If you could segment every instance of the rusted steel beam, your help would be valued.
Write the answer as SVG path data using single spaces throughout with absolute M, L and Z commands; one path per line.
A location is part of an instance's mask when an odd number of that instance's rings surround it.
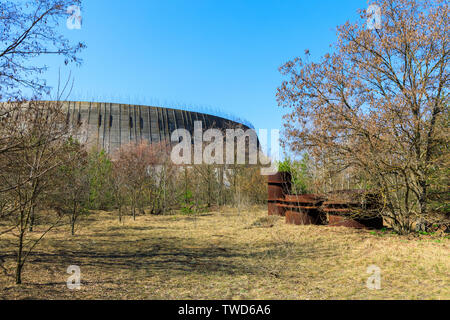
M 383 220 L 381 217 L 377 217 L 365 219 L 354 218 L 354 219 L 340 215 L 328 215 L 328 226 L 340 226 L 356 228 L 361 229 L 381 229 L 383 226 Z
M 359 222 L 353 219 L 348 218 L 343 216 L 333 215 L 329 215 L 328 218 L 328 226 L 340 226 L 356 228 L 361 229 L 366 228 L 366 226 Z
M 270 201 L 283 200 L 284 198 L 284 194 L 283 187 L 277 184 L 269 184 L 268 187 L 268 200 Z
M 305 212 L 300 211 L 286 210 L 285 216 L 286 218 L 285 220 L 287 224 L 291 224 L 300 225 L 321 224 L 321 220 L 319 216 L 319 214 L 312 214 Z
M 297 202 L 302 203 L 300 202 L 311 203 L 316 203 L 324 201 L 324 198 L 319 195 L 314 194 L 310 194 L 292 195 L 289 194 L 285 196 L 285 201 L 292 202 Z
M 341 201 L 327 201 L 323 202 L 324 207 L 325 206 L 334 205 L 342 205 L 351 206 L 351 205 L 358 206 L 362 204 L 359 202 L 351 201 L 347 201 L 343 200 Z
M 275 215 L 284 216 L 285 214 L 285 208 L 281 207 L 280 207 L 278 203 L 274 201 L 269 201 L 268 204 L 268 211 L 269 215 Z
M 278 173 L 271 175 L 267 175 L 268 183 L 283 184 L 291 184 L 291 176 L 289 173 L 285 172 L 278 172 Z
M 320 210 L 320 207 L 316 206 L 306 206 L 296 205 L 281 203 L 280 203 L 276 205 L 286 208 L 289 208 L 301 210 Z
M 269 215 L 284 215 L 287 223 L 299 225 L 306 224 L 324 224 L 328 223 L 331 226 L 341 226 L 357 228 L 382 228 L 384 220 L 380 217 L 350 217 L 351 213 L 359 210 L 363 210 L 363 203 L 365 202 L 365 209 L 370 208 L 373 210 L 372 202 L 368 203 L 368 200 L 377 198 L 363 190 L 348 190 L 332 192 L 325 196 L 317 194 L 308 194 L 296 195 L 290 194 L 291 188 L 291 176 L 287 173 L 282 172 L 268 177 L 268 211 Z
M 352 212 L 352 210 L 347 208 L 322 208 L 322 211 L 328 213 L 332 212 L 333 213 L 340 213 L 345 214 L 343 213 L 348 213 Z

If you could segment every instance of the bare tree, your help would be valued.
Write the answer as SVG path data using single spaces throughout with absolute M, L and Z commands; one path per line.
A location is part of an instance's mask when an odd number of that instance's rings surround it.
M 175 206 L 179 206 L 180 194 L 181 194 L 180 189 L 184 189 L 184 183 L 180 183 L 181 172 L 177 166 L 173 164 L 170 158 L 170 147 L 166 144 L 161 143 L 159 144 L 153 144 L 152 147 L 157 156 L 157 160 L 156 165 L 150 166 L 148 168 L 149 184 L 147 188 L 147 196 L 149 200 L 151 214 L 165 214 Z
M 285 139 L 294 150 L 301 151 L 306 150 L 317 160 L 329 157 L 339 157 L 341 168 L 353 167 L 364 177 L 366 184 L 381 193 L 384 204 L 383 214 L 399 232 L 408 233 L 416 221 L 427 218 L 428 211 L 430 177 L 442 164 L 442 154 L 448 158 L 449 37 L 448 2 L 443 0 L 430 1 L 412 0 L 382 0 L 377 2 L 381 9 L 382 16 L 380 28 L 371 30 L 366 25 L 367 17 L 366 10 L 361 10 L 360 20 L 356 23 L 348 22 L 338 28 L 338 39 L 332 54 L 327 54 L 318 62 L 309 62 L 309 53 L 305 59 L 297 58 L 285 64 L 281 69 L 282 74 L 289 77 L 277 91 L 279 105 L 292 109 L 285 117 Z
M 146 199 L 149 199 L 149 203 L 152 207 L 152 213 L 159 208 L 165 209 L 164 201 L 170 196 L 168 190 L 171 174 L 168 170 L 168 156 L 164 145 L 160 144 L 150 144 L 143 142 L 139 144 L 132 143 L 121 147 L 114 157 L 114 168 L 117 184 L 120 180 L 121 189 L 125 191 L 131 208 L 133 219 L 135 219 L 137 209 L 141 213 L 145 213 L 144 207 L 147 202 Z
M 29 255 L 42 238 L 57 225 L 59 219 L 48 225 L 37 239 L 28 237 L 33 210 L 42 201 L 45 192 L 53 189 L 53 174 L 58 167 L 77 156 L 69 151 L 68 141 L 73 134 L 73 128 L 66 121 L 66 116 L 61 103 L 47 103 L 31 101 L 27 103 L 20 103 L 20 107 L 12 107 L 13 112 L 3 119 L 6 128 L 11 128 L 10 122 L 15 125 L 16 131 L 7 131 L 14 139 L 17 148 L 0 154 L 0 162 L 2 166 L 0 173 L 0 193 L 8 199 L 8 211 L 2 215 L 10 222 L 12 229 L 9 230 L 18 238 L 17 246 L 16 279 L 17 284 L 22 283 L 21 273 Z
M 118 214 L 119 222 L 122 222 L 123 214 L 123 208 L 126 202 L 126 190 L 125 186 L 126 180 L 126 176 L 124 176 L 122 170 L 117 170 L 120 169 L 118 163 L 113 163 L 114 170 L 113 170 L 111 178 L 111 187 L 114 199 L 114 202 L 118 210 Z
M 55 171 L 50 179 L 53 181 L 54 187 L 48 198 L 47 206 L 55 210 L 61 215 L 65 215 L 69 217 L 70 230 L 72 235 L 75 235 L 75 224 L 83 213 L 87 213 L 87 209 L 89 201 L 89 178 L 87 164 L 87 153 L 82 145 L 77 140 L 68 139 L 66 149 L 67 154 L 62 155 L 63 159 L 62 163 Z
M 58 28 L 61 22 L 68 18 L 66 11 L 70 5 L 81 5 L 81 0 L 1 0 L 0 5 L 0 100 L 18 100 L 24 98 L 24 90 L 30 90 L 33 96 L 39 96 L 43 93 L 49 94 L 50 89 L 39 75 L 48 69 L 45 65 L 33 65 L 30 61 L 34 58 L 44 55 L 59 55 L 64 58 L 65 65 L 72 62 L 78 64 L 82 62 L 76 55 L 86 46 L 82 43 L 72 44 L 60 34 Z

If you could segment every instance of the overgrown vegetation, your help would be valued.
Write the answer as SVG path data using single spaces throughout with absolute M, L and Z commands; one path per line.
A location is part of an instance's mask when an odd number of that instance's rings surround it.
M 313 191 L 313 177 L 312 175 L 313 171 L 313 167 L 310 162 L 308 154 L 304 153 L 302 156 L 301 160 L 297 161 L 293 160 L 288 157 L 283 161 L 279 163 L 279 172 L 288 172 L 291 176 L 292 186 L 291 186 L 293 194 L 305 194 Z
M 337 42 L 333 45 L 331 53 L 325 55 L 318 61 L 312 62 L 307 49 L 304 58 L 297 57 L 280 68 L 281 73 L 288 78 L 280 86 L 277 94 L 279 105 L 290 110 L 285 117 L 285 141 L 294 152 L 308 153 L 316 167 L 317 177 L 324 189 L 333 190 L 344 178 L 348 185 L 358 185 L 374 194 L 379 194 L 382 201 L 381 215 L 399 232 L 405 234 L 413 231 L 414 225 L 419 230 L 425 231 L 433 224 L 448 224 L 449 182 L 449 116 L 448 99 L 450 79 L 449 74 L 450 49 L 448 36 L 450 32 L 448 2 L 441 0 L 431 1 L 411 0 L 382 0 L 377 2 L 384 16 L 380 28 L 372 30 L 367 27 L 367 14 L 365 10 L 360 10 L 360 19 L 354 23 L 348 22 L 337 28 Z

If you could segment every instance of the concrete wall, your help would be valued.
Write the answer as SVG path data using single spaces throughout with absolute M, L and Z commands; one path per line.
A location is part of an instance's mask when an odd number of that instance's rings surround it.
M 81 102 L 70 101 L 64 103 L 68 111 L 68 118 L 73 124 L 81 123 L 82 127 L 82 138 L 87 139 L 88 144 L 94 145 L 110 153 L 115 151 L 122 145 L 132 142 L 139 142 L 145 140 L 151 143 L 157 143 L 163 141 L 170 142 L 170 135 L 174 130 L 183 128 L 189 130 L 193 136 L 194 125 L 194 121 L 202 121 L 204 131 L 209 128 L 227 129 L 225 128 L 238 128 L 249 129 L 245 125 L 219 117 L 211 115 L 181 110 L 157 107 L 107 103 Z

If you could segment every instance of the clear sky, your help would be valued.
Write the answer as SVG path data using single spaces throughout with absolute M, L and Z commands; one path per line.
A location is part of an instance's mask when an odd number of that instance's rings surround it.
M 68 30 L 63 24 L 64 32 L 71 40 L 85 42 L 87 47 L 81 56 L 85 62 L 79 68 L 74 66 L 64 67 L 60 59 L 44 59 L 51 68 L 47 74 L 49 84 L 55 86 L 57 82 L 58 67 L 66 77 L 70 70 L 76 82 L 70 99 L 157 105 L 173 107 L 180 106 L 203 107 L 220 110 L 248 120 L 257 128 L 273 129 L 281 128 L 283 110 L 277 106 L 275 93 L 282 80 L 278 68 L 285 62 L 304 53 L 304 49 L 309 49 L 314 60 L 329 51 L 329 45 L 336 40 L 336 26 L 357 18 L 357 8 L 367 8 L 366 0 L 324 0 L 320 1 L 304 0 L 275 0 L 271 1 L 235 0 L 84 0 L 82 10 L 83 24 L 81 30 Z

